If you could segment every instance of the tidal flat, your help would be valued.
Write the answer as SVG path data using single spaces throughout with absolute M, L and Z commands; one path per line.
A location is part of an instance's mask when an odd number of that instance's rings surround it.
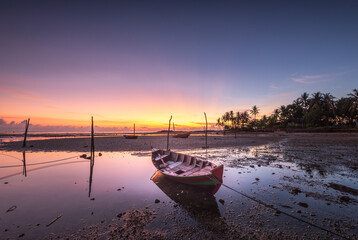
M 33 140 L 28 142 L 28 147 L 22 150 L 20 141 L 0 144 L 0 239 L 7 239 L 83 239 L 87 238 L 114 239 L 269 239 L 341 239 L 336 235 L 306 223 L 310 223 L 350 239 L 358 239 L 358 166 L 358 133 L 303 133 L 297 134 L 275 133 L 266 134 L 255 133 L 224 136 L 214 135 L 208 137 L 209 149 L 202 149 L 205 143 L 203 136 L 191 136 L 187 139 L 169 139 L 172 150 L 205 158 L 215 163 L 224 165 L 223 184 L 214 196 L 203 190 L 169 181 L 157 174 L 151 162 L 150 147 L 166 148 L 166 136 L 141 136 L 136 140 L 127 140 L 121 137 L 95 137 L 96 150 L 94 164 L 80 155 L 89 154 L 90 138 L 84 138 Z M 264 202 L 265 206 L 245 196 Z

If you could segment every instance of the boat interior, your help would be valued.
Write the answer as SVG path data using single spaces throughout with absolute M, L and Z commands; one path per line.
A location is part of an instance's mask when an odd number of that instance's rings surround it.
M 210 174 L 212 169 L 216 168 L 216 165 L 206 160 L 200 159 L 200 158 L 178 153 L 173 152 L 169 151 L 157 150 L 153 152 L 153 161 L 158 170 L 166 174 L 177 176 L 197 176 Z

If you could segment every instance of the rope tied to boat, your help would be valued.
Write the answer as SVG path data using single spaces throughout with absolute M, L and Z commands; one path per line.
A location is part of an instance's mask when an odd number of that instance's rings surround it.
M 295 216 L 291 214 L 281 210 L 271 204 L 268 204 L 260 200 L 239 191 L 221 182 L 216 178 L 211 176 L 208 177 L 217 182 L 217 184 L 220 184 L 229 189 L 247 198 L 268 208 L 270 208 L 276 211 L 276 212 L 281 213 L 287 216 L 297 220 L 301 222 L 305 223 L 311 226 L 327 232 L 344 239 L 348 239 L 349 240 L 350 238 L 330 230 L 323 227 L 310 222 L 303 219 Z

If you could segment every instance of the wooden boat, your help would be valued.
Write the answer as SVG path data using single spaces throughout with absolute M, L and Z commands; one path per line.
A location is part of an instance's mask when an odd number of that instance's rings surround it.
M 168 178 L 176 181 L 188 184 L 203 185 L 217 185 L 218 183 L 222 183 L 223 171 L 223 165 L 217 165 L 209 161 L 200 158 L 178 153 L 169 150 L 165 151 L 165 150 L 152 149 L 152 161 L 155 167 L 164 175 Z
M 177 133 L 179 134 L 175 134 L 174 133 L 173 138 L 188 138 L 190 135 L 190 133 Z
M 129 135 L 124 135 L 123 134 L 124 138 L 129 139 L 137 139 L 138 137 L 139 136 Z
M 139 137 L 135 135 L 135 123 L 134 125 L 134 130 L 133 135 L 124 135 L 123 134 L 124 138 L 129 139 L 136 139 Z
M 173 138 L 188 138 L 190 135 L 190 133 L 177 133 L 176 135 L 175 130 L 175 126 L 173 121 L 173 132 L 174 130 Z

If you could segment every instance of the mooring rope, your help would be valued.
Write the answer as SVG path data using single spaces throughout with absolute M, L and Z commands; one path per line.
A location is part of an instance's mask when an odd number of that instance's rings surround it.
M 21 159 L 11 155 L 1 153 L 0 155 L 3 155 L 9 157 L 14 158 L 21 161 L 23 160 Z
M 80 155 L 74 156 L 61 159 L 44 162 L 37 163 L 27 164 L 25 165 L 27 166 L 40 165 L 44 164 L 57 162 L 71 159 L 76 158 L 81 156 Z M 23 163 L 22 165 L 14 165 L 4 166 L 0 166 L 0 168 L 4 168 L 19 167 L 23 167 Z M 20 160 L 22 161 L 21 158 Z
M 342 238 L 345 239 L 349 239 L 347 240 L 351 239 L 347 237 L 320 226 L 305 220 L 301 218 L 295 216 L 289 213 L 283 211 L 279 209 L 271 204 L 268 204 L 260 200 L 239 191 L 221 182 L 217 179 L 213 177 L 210 176 L 208 177 L 215 181 L 219 184 L 221 184 L 225 187 L 247 198 L 268 208 L 270 208 L 276 211 L 278 212 L 276 213 L 281 213 L 283 214 L 299 221 L 307 224 L 311 226 L 327 232 Z

